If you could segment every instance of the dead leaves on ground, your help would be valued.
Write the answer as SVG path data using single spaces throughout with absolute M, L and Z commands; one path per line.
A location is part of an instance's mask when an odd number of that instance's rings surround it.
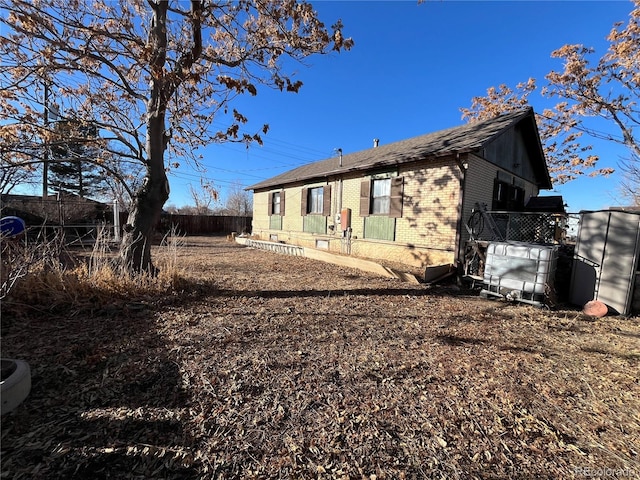
M 35 315 L 2 330 L 3 355 L 28 359 L 33 369 L 33 391 L 23 406 L 2 419 L 2 478 L 178 478 L 572 478 L 580 468 L 607 468 L 639 474 L 638 447 L 640 443 L 639 326 L 636 318 L 607 317 L 594 322 L 573 311 L 544 312 L 527 306 L 485 300 L 454 288 L 412 286 L 308 260 L 237 247 L 218 242 L 199 245 L 182 258 L 192 261 L 191 275 L 216 272 L 218 284 L 211 292 L 170 301 L 148 302 L 134 313 L 123 308 L 98 317 L 75 315 L 52 318 Z

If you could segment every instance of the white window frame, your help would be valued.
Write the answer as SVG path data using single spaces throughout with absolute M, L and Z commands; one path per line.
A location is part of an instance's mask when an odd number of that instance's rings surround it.
M 323 214 L 324 196 L 324 187 L 319 187 L 309 188 L 308 192 L 308 214 Z
M 272 214 L 275 215 L 280 215 L 281 209 L 281 192 L 274 192 L 272 198 Z
M 389 215 L 390 210 L 391 188 L 391 178 L 385 178 L 375 179 L 372 180 L 371 193 L 371 215 Z

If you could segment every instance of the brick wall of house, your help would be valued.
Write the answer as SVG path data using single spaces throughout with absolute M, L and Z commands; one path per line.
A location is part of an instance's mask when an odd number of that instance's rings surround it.
M 459 169 L 453 159 L 423 163 L 410 170 L 400 170 L 399 175 L 404 176 L 404 197 L 402 218 L 397 219 L 396 230 L 396 241 L 446 252 L 452 252 L 455 248 L 455 239 L 457 223 L 460 190 Z
M 277 238 L 277 241 L 314 248 L 318 239 L 329 241 L 331 251 L 340 252 L 340 243 L 336 233 L 332 233 L 328 228 L 326 235 L 310 234 L 303 231 L 303 216 L 301 215 L 302 189 L 330 184 L 332 185 L 332 199 L 334 198 L 333 183 L 318 182 L 301 186 L 288 187 L 283 190 L 277 189 L 254 193 L 254 210 L 253 235 L 267 241 L 271 238 Z M 269 192 L 284 191 L 285 203 L 281 229 L 270 229 L 270 219 L 268 213 L 270 209 L 269 200 Z M 327 225 L 334 224 L 330 216 Z
M 360 215 L 360 193 L 361 183 L 364 178 L 362 175 L 352 177 L 343 180 L 343 200 L 342 202 L 343 208 L 347 208 L 351 209 L 351 219 L 352 237 L 358 239 L 362 239 L 364 235 L 364 223 L 363 219 Z
M 359 176 L 343 181 L 343 207 L 352 209 L 352 218 L 353 238 L 350 251 L 353 255 L 370 258 L 381 258 L 421 267 L 454 262 L 457 216 L 459 200 L 459 182 L 457 168 L 453 160 L 443 160 L 436 162 L 430 161 L 413 165 L 409 168 L 403 168 L 394 173 L 404 178 L 403 208 L 402 217 L 396 219 L 395 241 L 388 241 L 364 238 L 364 217 L 360 217 L 360 185 L 363 179 L 368 177 Z
M 394 172 L 404 178 L 403 216 L 396 220 L 396 241 L 388 241 L 364 238 L 364 217 L 360 216 L 360 188 L 362 180 L 369 177 L 359 175 L 342 179 L 342 207 L 351 209 L 352 238 L 350 248 L 352 255 L 370 258 L 380 258 L 423 267 L 429 265 L 454 262 L 459 190 L 458 168 L 453 160 L 435 162 L 427 162 Z M 328 227 L 326 235 L 303 233 L 303 218 L 300 211 L 302 185 L 285 189 L 285 211 L 281 230 L 270 230 L 268 214 L 268 192 L 254 193 L 254 210 L 253 233 L 266 241 L 276 234 L 278 241 L 315 248 L 317 240 L 327 241 L 330 252 L 347 253 L 341 225 L 334 220 L 339 208 L 338 204 L 340 184 L 334 181 L 304 185 L 308 187 L 330 184 L 332 188 L 332 213 L 327 220 Z
M 269 228 L 268 204 L 269 192 L 263 191 L 261 192 L 254 192 L 253 197 L 253 232 L 260 232 L 268 230 Z
M 297 186 L 295 187 L 284 189 L 285 195 L 285 210 L 283 218 L 282 231 L 287 232 L 303 232 L 303 218 L 301 215 L 301 200 L 302 186 Z M 294 242 L 286 242 L 289 243 L 298 243 Z

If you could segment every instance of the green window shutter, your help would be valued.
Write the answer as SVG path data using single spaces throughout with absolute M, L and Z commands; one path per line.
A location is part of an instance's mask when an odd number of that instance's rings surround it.
M 269 192 L 268 197 L 268 214 L 270 217 L 273 213 L 273 192 Z
M 285 191 L 283 188 L 280 193 L 280 216 L 284 216 L 285 214 Z
M 332 186 L 328 185 L 323 187 L 323 216 L 329 216 L 331 213 L 331 187 Z
M 365 217 L 369 216 L 370 212 L 370 201 L 371 181 L 369 179 L 361 181 L 360 202 L 360 216 Z
M 308 209 L 307 205 L 308 199 L 308 188 L 302 188 L 301 195 L 301 215 L 305 217 L 308 213 Z
M 402 217 L 403 197 L 403 177 L 392 177 L 391 180 L 390 205 L 389 210 L 389 217 L 394 218 L 398 218 Z

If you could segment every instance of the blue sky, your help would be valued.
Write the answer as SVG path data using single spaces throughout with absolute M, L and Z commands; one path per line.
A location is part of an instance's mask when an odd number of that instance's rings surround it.
M 420 4 L 414 1 L 312 1 L 322 20 L 329 25 L 341 17 L 345 35 L 353 37 L 356 46 L 349 52 L 309 58 L 304 65 L 293 65 L 297 77 L 305 84 L 297 95 L 260 88 L 257 97 L 242 98 L 232 105 L 250 119 L 245 131 L 256 132 L 264 122 L 271 126 L 262 146 L 230 144 L 209 146 L 202 151 L 205 175 L 220 191 L 223 199 L 231 185 L 247 186 L 303 164 L 335 155 L 335 149 L 341 148 L 345 154 L 372 147 L 374 137 L 384 144 L 462 124 L 460 108 L 470 106 L 472 97 L 484 95 L 488 87 L 504 83 L 512 87 L 532 76 L 541 84 L 546 73 L 563 68 L 561 63 L 549 54 L 566 43 L 582 43 L 604 53 L 607 44 L 605 38 L 616 21 L 627 21 L 632 4 L 626 1 L 534 1 L 448 1 L 430 0 Z M 598 209 L 623 203 L 616 189 L 620 178 L 616 175 L 605 179 L 584 178 L 542 194 L 562 194 L 571 212 L 587 209 Z M 182 167 L 170 175 L 171 193 L 168 203 L 177 206 L 193 204 L 187 185 L 200 186 L 199 174 Z M 601 143 L 594 146 L 603 166 L 617 166 L 623 150 Z M 536 111 L 552 105 L 536 94 L 530 99 Z

